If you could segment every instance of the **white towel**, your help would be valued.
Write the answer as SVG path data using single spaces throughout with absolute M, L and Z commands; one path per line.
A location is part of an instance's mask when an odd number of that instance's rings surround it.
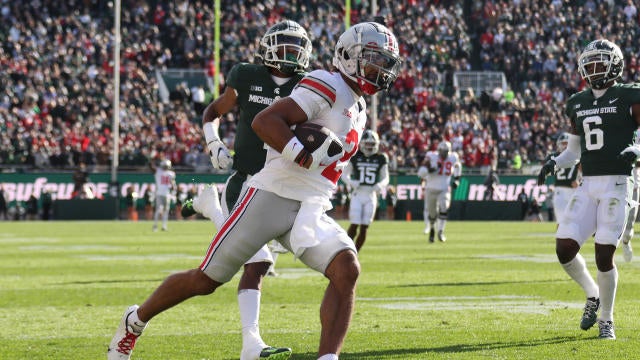
M 294 221 L 291 232 L 290 243 L 292 250 L 296 258 L 302 255 L 305 249 L 316 245 L 323 241 L 325 237 L 334 233 L 326 230 L 333 229 L 333 224 L 321 220 L 325 211 L 331 209 L 331 205 L 323 199 L 317 198 L 312 198 L 302 202 L 300 209 Z

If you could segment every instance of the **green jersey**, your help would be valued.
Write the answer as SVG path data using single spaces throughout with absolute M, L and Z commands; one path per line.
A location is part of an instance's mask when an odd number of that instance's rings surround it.
M 640 84 L 615 84 L 607 90 L 600 98 L 596 99 L 591 89 L 584 90 L 571 96 L 567 102 L 565 112 L 580 137 L 582 172 L 584 176 L 615 175 L 630 175 L 631 165 L 618 158 L 619 153 L 632 143 L 634 139 L 634 133 L 638 126 L 631 115 L 631 105 L 640 103 Z
M 266 156 L 266 150 L 263 142 L 255 133 L 251 127 L 254 116 L 279 98 L 288 96 L 299 81 L 303 78 L 305 74 L 297 74 L 290 78 L 285 84 L 279 85 L 274 82 L 271 74 L 266 66 L 246 63 L 239 63 L 232 68 L 227 77 L 226 83 L 237 91 L 237 102 L 240 113 L 236 126 L 236 134 L 234 144 L 234 169 L 243 173 L 253 175 L 263 168 Z
M 376 184 L 380 181 L 380 174 L 384 165 L 388 164 L 388 158 L 386 154 L 382 153 L 377 153 L 367 157 L 360 151 L 357 152 L 350 160 L 353 167 L 353 171 L 351 178 L 360 182 L 361 185 L 368 185 L 372 186 Z

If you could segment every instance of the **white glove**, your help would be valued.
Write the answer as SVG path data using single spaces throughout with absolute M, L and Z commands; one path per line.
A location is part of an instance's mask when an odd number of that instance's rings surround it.
M 218 127 L 213 125 L 216 120 L 203 124 L 203 130 L 209 151 L 210 159 L 214 168 L 222 170 L 226 170 L 230 169 L 233 163 L 233 159 L 228 149 L 220 139 L 218 135 Z
M 207 144 L 209 150 L 210 158 L 212 164 L 214 168 L 222 170 L 226 170 L 230 169 L 233 164 L 233 159 L 229 151 L 222 141 L 218 139 L 212 141 Z
M 344 156 L 344 149 L 340 152 L 333 156 L 328 156 L 327 152 L 332 142 L 335 141 L 342 144 L 339 138 L 330 130 L 329 134 L 321 146 L 313 152 L 311 153 L 312 157 L 312 162 L 308 169 L 312 170 L 317 168 L 320 166 L 326 166 L 338 160 Z
M 629 163 L 633 163 L 639 159 L 640 157 L 640 146 L 638 145 L 631 145 L 626 148 L 619 154 L 619 158 Z

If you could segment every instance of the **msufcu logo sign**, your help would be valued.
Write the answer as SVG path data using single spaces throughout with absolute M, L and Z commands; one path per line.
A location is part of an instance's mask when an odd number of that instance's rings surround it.
M 536 179 L 523 176 L 516 176 L 510 177 L 504 176 L 500 179 L 508 183 L 503 183 L 495 186 L 492 201 L 517 201 L 518 194 L 524 189 L 525 193 L 531 198 L 535 198 L 539 204 L 546 200 L 546 195 L 549 190 L 547 185 L 537 186 Z M 483 201 L 485 197 L 486 186 L 482 184 L 484 178 L 477 176 L 465 177 L 463 176 L 459 187 L 452 195 L 452 200 L 473 201 Z M 399 200 L 423 200 L 423 187 L 419 184 L 401 184 L 396 185 L 396 192 Z

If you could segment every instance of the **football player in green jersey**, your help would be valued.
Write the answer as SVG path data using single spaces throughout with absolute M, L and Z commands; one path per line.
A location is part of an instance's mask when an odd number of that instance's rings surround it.
M 232 68 L 227 76 L 225 92 L 206 107 L 203 117 L 203 129 L 213 166 L 218 169 L 228 169 L 232 167 L 234 171 L 228 179 L 222 194 L 222 207 L 218 202 L 218 196 L 215 185 L 206 187 L 201 194 L 183 206 L 182 216 L 189 216 L 197 212 L 214 221 L 218 230 L 235 204 L 246 180 L 263 168 L 265 162 L 266 152 L 263 141 L 256 135 L 251 126 L 254 116 L 276 100 L 289 95 L 294 87 L 304 76 L 311 54 L 311 42 L 305 29 L 293 21 L 287 20 L 278 23 L 269 28 L 260 41 L 260 47 L 256 56 L 262 60 L 262 64 L 239 63 Z M 266 345 L 259 335 L 259 318 L 260 294 L 262 279 L 275 261 L 276 253 L 272 253 L 266 245 L 244 265 L 244 271 L 238 287 L 238 299 L 241 316 L 243 339 L 243 348 L 240 360 L 252 360 L 257 358 L 280 359 L 288 358 L 291 350 L 287 348 L 272 348 Z M 220 117 L 233 109 L 237 104 L 240 114 L 236 126 L 233 158 L 218 134 Z
M 640 84 L 622 84 L 617 82 L 623 73 L 624 61 L 622 52 L 617 45 L 607 40 L 601 39 L 589 43 L 579 57 L 578 66 L 581 77 L 587 82 L 588 88 L 571 96 L 566 102 L 565 113 L 570 121 L 571 129 L 567 149 L 544 164 L 538 176 L 538 184 L 544 183 L 546 175 L 554 172 L 556 168 L 565 168 L 580 160 L 582 166 L 583 180 L 570 199 L 556 233 L 556 253 L 559 261 L 567 274 L 583 288 L 587 299 L 580 325 L 583 330 L 590 329 L 597 321 L 599 329 L 599 339 L 615 339 L 613 312 L 618 279 L 618 273 L 614 261 L 614 254 L 622 235 L 630 208 L 632 186 L 631 173 L 632 165 L 640 155 L 640 145 L 633 143 L 635 132 L 640 124 Z M 597 282 L 592 278 L 579 251 L 588 238 L 593 235 L 595 239 L 595 254 L 597 269 Z M 596 314 L 601 306 L 600 317 Z
M 640 198 L 640 162 L 635 162 L 632 172 L 633 188 L 631 204 L 631 207 L 624 232 L 622 238 L 623 257 L 626 262 L 631 262 L 633 255 L 633 251 L 631 241 L 634 235 L 634 226 L 638 215 Z M 634 139 L 634 144 L 640 144 L 640 131 L 636 131 Z
M 380 139 L 377 133 L 372 130 L 365 130 L 362 137 L 358 151 L 350 160 L 343 173 L 343 180 L 351 187 L 352 191 L 349 212 L 350 225 L 346 233 L 354 240 L 357 249 L 359 252 L 366 239 L 368 228 L 374 218 L 377 207 L 378 194 L 387 187 L 389 182 L 388 159 L 387 155 L 379 152 Z

